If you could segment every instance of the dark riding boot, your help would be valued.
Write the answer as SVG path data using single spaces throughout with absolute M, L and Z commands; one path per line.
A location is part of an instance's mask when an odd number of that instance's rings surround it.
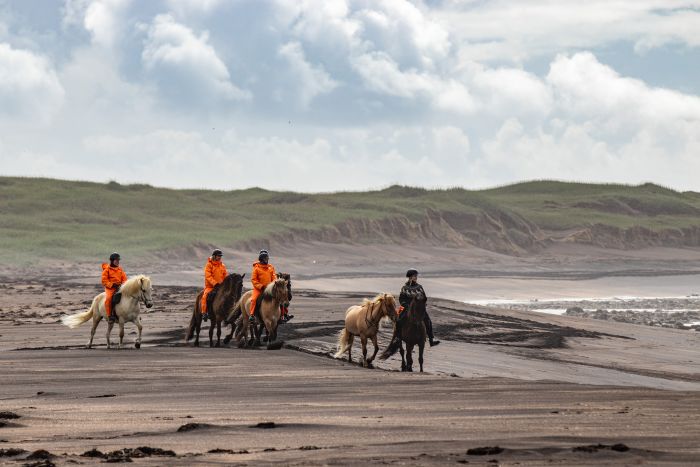
M 113 323 L 114 323 L 118 320 L 116 318 L 116 314 L 113 310 L 108 317 L 108 322 Z
M 202 316 L 202 321 L 207 322 L 209 318 L 209 312 L 207 309 L 207 312 L 203 313 Z
M 430 346 L 432 347 L 436 346 L 440 344 L 440 341 L 434 339 L 432 322 L 429 316 L 426 311 L 424 318 L 424 323 L 426 328 L 426 332 L 428 336 Z

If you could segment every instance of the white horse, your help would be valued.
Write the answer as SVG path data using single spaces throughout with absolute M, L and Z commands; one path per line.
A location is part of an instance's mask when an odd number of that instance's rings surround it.
M 119 350 L 123 346 L 124 326 L 125 322 L 133 322 L 138 329 L 138 336 L 135 342 L 135 347 L 140 349 L 142 328 L 141 319 L 139 315 L 140 309 L 139 303 L 143 302 L 147 308 L 151 308 L 153 304 L 152 299 L 152 287 L 150 278 L 144 275 L 137 275 L 124 283 L 119 290 L 122 296 L 120 302 L 113 307 L 112 312 L 116 314 L 120 330 L 119 337 Z M 62 323 L 71 328 L 75 328 L 92 318 L 93 322 L 90 338 L 86 348 L 91 348 L 96 329 L 102 318 L 107 319 L 105 307 L 105 292 L 98 294 L 93 300 L 91 306 L 88 311 L 62 317 Z M 107 343 L 107 349 L 111 348 L 110 336 L 114 323 L 109 321 L 106 335 Z

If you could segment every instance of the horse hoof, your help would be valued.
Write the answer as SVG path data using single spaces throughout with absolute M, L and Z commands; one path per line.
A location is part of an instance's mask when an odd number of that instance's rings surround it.
M 136 342 L 134 345 L 136 349 L 140 349 L 141 345 L 139 342 Z
M 283 344 L 283 342 L 281 341 L 275 341 L 277 342 L 272 342 L 267 345 L 267 350 L 278 350 L 282 348 Z
M 214 347 L 220 348 L 219 347 L 221 346 L 220 342 L 217 342 Z
M 194 347 L 199 347 L 199 345 L 200 347 L 199 342 L 196 342 L 192 345 L 194 345 Z
M 368 362 L 366 366 L 366 368 L 370 369 L 374 369 L 374 367 L 372 363 L 370 362 Z
M 230 337 L 225 337 L 224 342 L 225 345 L 228 345 L 230 343 L 231 339 Z

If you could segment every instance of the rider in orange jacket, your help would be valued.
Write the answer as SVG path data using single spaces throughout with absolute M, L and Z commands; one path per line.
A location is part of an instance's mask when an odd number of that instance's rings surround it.
M 222 251 L 216 248 L 212 253 L 211 257 L 208 259 L 204 269 L 205 283 L 205 288 L 202 295 L 200 306 L 203 320 L 206 321 L 209 316 L 207 306 L 207 297 L 214 288 L 217 285 L 223 282 L 227 275 L 226 265 L 221 261 L 222 255 Z
M 249 320 L 254 322 L 254 314 L 257 304 L 258 299 L 264 290 L 266 286 L 276 279 L 276 273 L 274 267 L 269 262 L 269 254 L 267 250 L 261 250 L 259 254 L 259 262 L 254 263 L 251 278 L 253 289 L 252 293 Z
M 126 275 L 119 265 L 120 261 L 120 256 L 117 252 L 110 254 L 110 264 L 102 263 L 102 270 L 103 268 L 101 279 L 102 284 L 105 288 L 105 310 L 109 321 L 112 322 L 116 321 L 116 313 L 112 313 L 112 297 L 122 284 L 128 280 Z

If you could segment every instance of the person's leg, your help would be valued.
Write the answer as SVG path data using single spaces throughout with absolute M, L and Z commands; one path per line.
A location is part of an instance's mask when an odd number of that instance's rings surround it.
M 108 321 L 112 322 L 115 321 L 115 316 L 113 316 L 112 305 L 112 300 L 115 290 L 113 289 L 105 289 L 105 309 Z
M 435 341 L 434 336 L 432 322 L 427 312 L 427 310 L 424 316 L 424 323 L 426 328 L 426 332 L 428 336 L 431 347 L 434 346 L 439 345 L 440 341 Z
M 207 298 L 212 289 L 210 288 L 205 288 L 202 294 L 201 300 L 200 303 L 200 310 L 202 315 L 202 319 L 206 321 L 208 317 L 208 312 L 207 314 L 208 309 L 207 304 Z
M 254 317 L 256 308 L 257 310 L 258 303 L 257 303 L 259 298 L 261 294 L 261 292 L 256 289 L 253 289 L 251 299 L 249 320 L 253 321 Z

